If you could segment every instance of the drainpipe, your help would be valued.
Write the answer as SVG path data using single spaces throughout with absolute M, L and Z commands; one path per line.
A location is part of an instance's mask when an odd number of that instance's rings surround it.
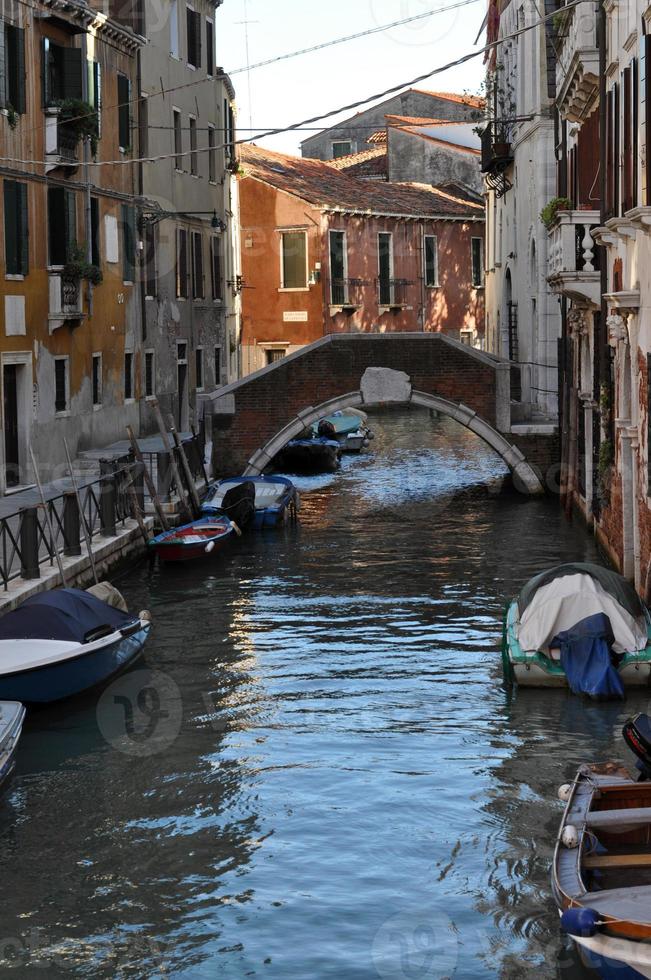
M 606 13 L 603 0 L 598 5 L 597 20 L 597 39 L 599 54 L 599 109 L 600 147 L 600 225 L 603 227 L 608 217 L 607 210 L 607 156 L 606 135 L 607 123 L 606 100 L 606 63 L 607 59 L 606 44 Z M 595 319 L 594 355 L 595 363 L 593 368 L 595 400 L 599 405 L 602 385 L 607 386 L 611 403 L 612 399 L 609 364 L 610 357 L 606 324 L 607 314 L 607 302 L 604 297 L 608 289 L 607 264 L 607 249 L 600 245 L 600 281 L 601 307 L 599 315 Z M 607 436 L 604 425 L 609 422 L 601 417 L 600 439 L 593 438 L 593 472 L 598 473 L 600 444 Z M 593 480 L 593 513 L 595 517 L 595 531 L 600 511 L 597 488 L 598 480 Z
M 141 51 L 139 47 L 136 54 L 136 76 L 137 98 L 136 104 L 138 116 L 137 125 L 139 137 L 138 144 L 140 161 L 137 166 L 137 184 L 138 194 L 141 200 L 144 196 L 144 166 L 142 159 L 144 155 L 141 107 L 142 82 L 141 61 Z M 139 278 L 139 292 L 143 342 L 147 340 L 146 303 L 146 286 L 143 265 L 143 253 L 139 252 L 140 257 Z M 142 217 L 141 213 L 137 224 L 140 234 L 143 235 L 144 229 L 141 225 Z
M 425 278 L 425 222 L 421 219 L 420 226 L 420 264 L 419 268 L 421 287 L 421 328 L 424 333 L 426 329 L 426 300 L 427 296 Z

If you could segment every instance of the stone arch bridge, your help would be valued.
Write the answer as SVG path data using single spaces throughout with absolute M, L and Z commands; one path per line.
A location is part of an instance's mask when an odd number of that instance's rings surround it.
M 548 431 L 542 436 L 511 429 L 510 381 L 513 364 L 462 344 L 444 335 L 428 333 L 368 334 L 331 334 L 234 383 L 200 397 L 199 412 L 212 417 L 213 471 L 221 476 L 235 473 L 260 474 L 280 448 L 319 418 L 339 409 L 384 404 L 413 404 L 429 408 L 451 417 L 474 432 L 497 452 L 512 471 L 517 488 L 529 494 L 543 493 L 550 469 L 557 464 L 557 436 Z

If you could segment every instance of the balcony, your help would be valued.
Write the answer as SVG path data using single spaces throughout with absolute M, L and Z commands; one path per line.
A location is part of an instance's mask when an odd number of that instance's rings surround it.
M 343 279 L 332 279 L 330 283 L 330 315 L 342 312 L 349 315 L 362 307 L 362 287 L 369 285 L 365 280 L 357 278 L 347 278 Z
M 68 322 L 81 320 L 84 316 L 82 301 L 81 280 L 64 275 L 62 270 L 49 272 L 49 313 L 48 318 L 50 334 Z
M 557 102 L 562 116 L 570 121 L 580 123 L 588 117 L 597 104 L 599 81 L 599 54 L 597 46 L 595 5 L 589 0 L 583 0 L 578 6 L 558 11 L 554 19 L 557 32 L 557 61 L 556 68 Z
M 47 107 L 45 111 L 45 154 L 46 164 L 45 171 L 48 173 L 58 168 L 65 168 L 68 173 L 74 172 L 78 166 L 78 150 L 79 142 L 78 135 L 69 127 L 60 121 L 58 107 Z
M 414 285 L 413 282 L 405 279 L 389 278 L 379 278 L 377 281 L 379 314 L 389 311 L 396 313 L 402 310 L 411 308 L 408 302 L 408 289 Z
M 599 261 L 599 250 L 595 248 L 595 243 L 591 231 L 599 226 L 599 211 L 582 211 L 559 211 L 555 221 L 549 230 L 549 270 L 548 282 L 553 292 L 571 299 L 576 303 L 585 304 L 598 308 L 601 303 Z
M 505 177 L 505 172 L 513 161 L 513 151 L 508 134 L 503 124 L 492 121 L 487 124 L 481 135 L 481 169 L 488 187 L 493 190 L 498 198 L 503 196 L 512 186 L 511 182 Z

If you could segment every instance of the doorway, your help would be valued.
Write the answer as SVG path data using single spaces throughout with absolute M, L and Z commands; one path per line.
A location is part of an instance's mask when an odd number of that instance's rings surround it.
M 17 364 L 3 364 L 3 389 L 4 431 L 5 461 L 5 481 L 7 489 L 20 485 L 20 460 L 18 427 Z
M 4 464 L 2 468 L 2 491 L 9 491 L 26 483 L 28 468 L 26 464 L 30 438 L 30 430 L 32 411 L 32 384 L 31 353 L 7 353 L 2 355 L 2 384 L 3 436 Z

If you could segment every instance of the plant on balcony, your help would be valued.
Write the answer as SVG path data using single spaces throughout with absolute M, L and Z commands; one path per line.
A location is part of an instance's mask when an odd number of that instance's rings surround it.
M 63 276 L 77 281 L 84 279 L 94 285 L 99 285 L 103 279 L 103 275 L 100 268 L 86 260 L 86 248 L 73 242 L 68 251 L 68 259 L 63 269 Z
M 606 439 L 601 442 L 599 451 L 598 468 L 598 496 L 602 506 L 606 506 L 609 502 L 612 476 L 612 469 L 614 462 L 614 448 L 611 439 Z
M 558 211 L 572 209 L 572 202 L 566 197 L 555 197 L 547 203 L 540 213 L 540 219 L 548 230 L 553 225 L 556 219 Z
M 90 142 L 91 153 L 95 156 L 99 134 L 99 119 L 97 111 L 90 103 L 80 99 L 69 98 L 64 100 L 59 100 L 55 104 L 59 111 L 59 121 L 71 135 L 73 139 L 77 142 L 84 138 L 88 138 Z
M 12 105 L 9 102 L 6 106 L 7 119 L 9 127 L 13 130 L 16 128 L 18 121 L 18 114 Z

